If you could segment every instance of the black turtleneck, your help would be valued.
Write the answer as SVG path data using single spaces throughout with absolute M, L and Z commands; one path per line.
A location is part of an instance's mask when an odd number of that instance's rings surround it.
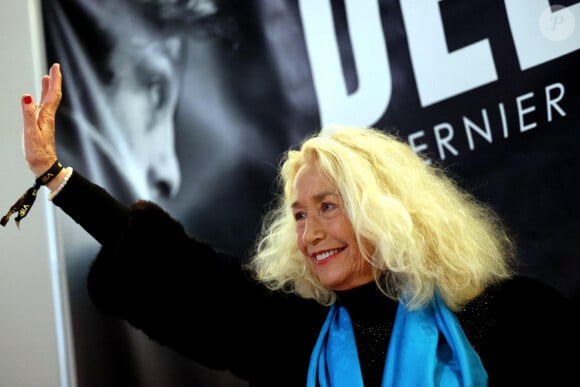
M 375 283 L 371 283 L 345 291 L 337 291 L 338 301 L 348 310 L 353 326 L 363 380 L 365 387 L 381 387 L 382 379 L 388 346 L 398 306 L 398 302 L 387 297 L 380 291 Z M 493 314 L 489 313 L 488 307 L 491 295 L 485 293 L 472 301 L 461 312 L 455 313 L 466 335 L 477 353 L 480 349 L 488 331 L 493 326 Z
M 349 290 L 336 292 L 340 303 L 348 310 L 353 326 L 364 385 L 368 387 L 380 387 L 385 363 L 388 345 L 397 309 L 397 302 L 387 297 L 380 291 L 375 283 L 371 283 Z

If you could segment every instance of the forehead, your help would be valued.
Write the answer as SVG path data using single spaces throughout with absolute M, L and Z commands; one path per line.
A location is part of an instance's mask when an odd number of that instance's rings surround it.
M 335 194 L 337 188 L 324 175 L 316 164 L 312 163 L 308 163 L 301 167 L 294 179 L 294 200 L 298 202 L 317 200 L 322 200 L 322 196 L 326 196 L 329 194 Z

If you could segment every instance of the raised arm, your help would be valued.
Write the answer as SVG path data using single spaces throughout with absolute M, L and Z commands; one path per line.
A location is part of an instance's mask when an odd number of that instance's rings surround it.
M 56 113 L 62 98 L 62 77 L 59 63 L 51 65 L 49 74 L 43 76 L 40 102 L 36 103 L 30 94 L 22 95 L 21 102 L 23 121 L 23 148 L 26 161 L 36 179 L 34 184 L 14 203 L 0 221 L 1 225 L 5 226 L 12 215 L 16 213 L 15 222 L 17 226 L 28 213 L 33 204 L 42 185 L 47 186 L 50 191 L 49 198 L 66 213 L 86 230 L 100 243 L 104 245 L 117 239 L 128 222 L 129 209 L 115 199 L 104 189 L 86 179 L 70 167 L 65 167 L 58 159 L 55 140 L 56 124 Z
M 47 185 L 54 195 L 62 188 L 72 173 L 72 169 L 63 167 L 56 157 L 54 134 L 55 122 L 55 113 L 61 100 L 61 80 L 59 66 L 53 65 L 49 75 L 43 76 L 41 102 L 36 104 L 30 94 L 25 94 L 21 100 L 24 121 L 23 144 L 25 156 L 31 170 L 36 178 L 34 184 L 11 206 L 9 210 L 0 220 L 0 225 L 5 226 L 12 215 L 16 213 L 15 222 L 18 227 L 21 220 L 27 215 L 37 196 L 38 191 L 42 185 Z M 44 101 L 46 105 L 43 110 Z

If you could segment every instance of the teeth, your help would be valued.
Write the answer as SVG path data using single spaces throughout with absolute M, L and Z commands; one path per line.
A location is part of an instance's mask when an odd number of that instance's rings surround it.
M 334 249 L 336 250 L 332 250 L 328 251 L 318 254 L 315 255 L 315 259 L 318 261 L 320 261 L 325 259 L 332 255 L 337 253 L 341 251 L 340 249 Z

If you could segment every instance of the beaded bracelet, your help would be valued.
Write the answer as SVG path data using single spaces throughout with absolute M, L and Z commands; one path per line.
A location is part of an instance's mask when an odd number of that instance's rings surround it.
M 63 179 L 62 181 L 57 188 L 48 195 L 48 200 L 52 201 L 55 196 L 62 190 L 69 180 L 72 175 L 73 171 L 73 167 L 66 167 L 65 170 L 66 174 Z

